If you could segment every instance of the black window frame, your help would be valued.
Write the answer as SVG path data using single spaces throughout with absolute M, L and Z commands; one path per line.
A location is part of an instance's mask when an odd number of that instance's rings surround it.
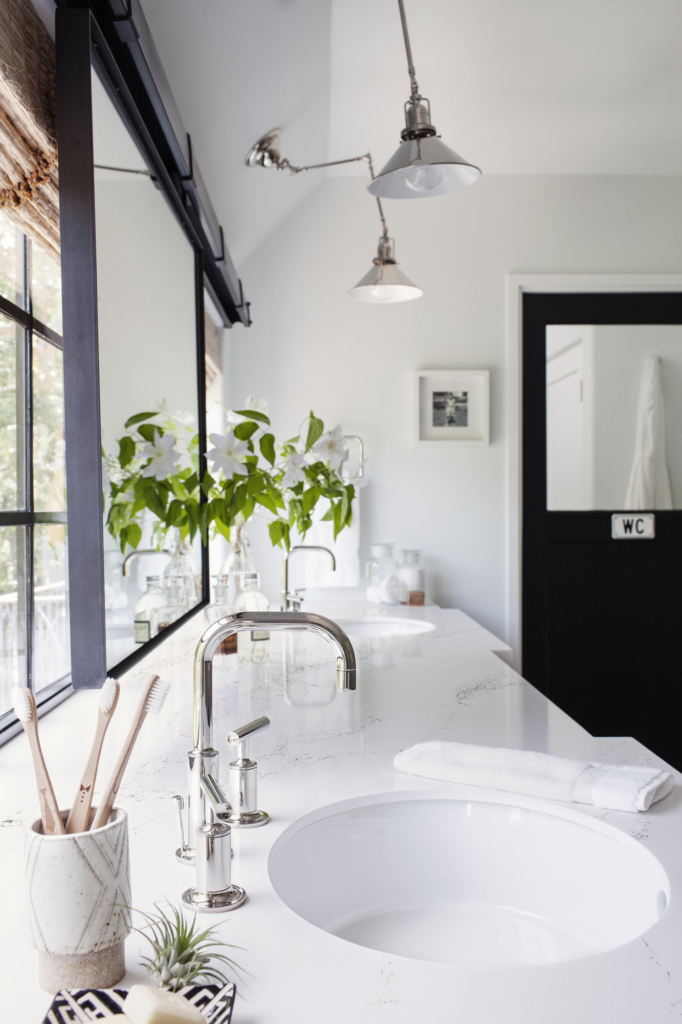
M 57 116 L 60 173 L 60 213 L 64 323 L 64 361 L 66 472 L 70 504 L 69 527 L 79 542 L 69 547 L 71 650 L 71 672 L 73 689 L 100 688 L 107 674 L 119 676 L 209 603 L 208 546 L 202 546 L 203 600 L 164 631 L 114 666 L 107 666 L 104 597 L 104 571 L 96 252 L 91 72 L 93 67 L 146 162 L 152 177 L 184 231 L 195 253 L 195 291 L 198 420 L 201 473 L 205 468 L 206 435 L 203 297 L 206 288 L 226 324 L 250 325 L 249 306 L 224 245 L 222 231 L 216 219 L 177 112 L 139 4 L 122 7 L 117 0 L 97 4 L 60 2 L 56 15 Z
M 18 277 L 21 285 L 21 306 L 0 295 L 0 314 L 14 323 L 21 333 L 23 341 L 23 358 L 17 364 L 17 398 L 21 390 L 21 405 L 17 400 L 17 428 L 22 427 L 24 509 L 0 511 L 0 527 L 21 527 L 25 529 L 22 564 L 24 584 L 17 587 L 19 595 L 23 589 L 22 611 L 25 628 L 25 678 L 22 684 L 34 691 L 39 714 L 56 704 L 71 694 L 70 674 L 63 675 L 35 693 L 34 686 L 33 665 L 35 625 L 34 527 L 39 524 L 67 524 L 67 511 L 35 511 L 33 460 L 33 347 L 34 335 L 63 352 L 62 336 L 33 315 L 32 240 L 17 227 L 17 234 L 21 240 L 17 248 L 21 261 Z M 0 715 L 0 745 L 22 729 L 16 715 L 11 709 Z

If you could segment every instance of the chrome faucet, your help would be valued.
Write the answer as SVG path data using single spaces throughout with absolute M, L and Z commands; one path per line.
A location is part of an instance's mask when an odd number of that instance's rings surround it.
M 157 549 L 135 549 L 126 556 L 122 564 L 122 574 L 125 578 L 130 576 L 130 563 L 135 557 L 145 555 L 171 555 L 170 551 L 166 549 L 161 550 Z
M 316 614 L 289 612 L 242 612 L 217 620 L 205 631 L 197 646 L 194 659 L 193 726 L 193 749 L 188 752 L 189 776 L 188 824 L 186 842 L 177 854 L 184 863 L 194 863 L 194 840 L 196 829 L 211 822 L 214 816 L 227 821 L 232 812 L 229 803 L 218 782 L 218 751 L 213 748 L 213 658 L 223 641 L 234 632 L 252 630 L 287 630 L 310 631 L 326 638 L 337 655 L 337 690 L 351 691 L 356 689 L 356 667 L 355 654 L 348 636 L 334 621 Z
M 289 566 L 289 559 L 294 552 L 302 550 L 307 551 L 320 551 L 325 552 L 330 556 L 332 572 L 336 570 L 336 561 L 333 553 L 328 547 L 317 545 L 296 545 L 285 554 L 282 565 L 282 586 L 280 606 L 281 611 L 300 611 L 300 607 L 302 600 L 298 592 L 290 593 L 288 576 Z

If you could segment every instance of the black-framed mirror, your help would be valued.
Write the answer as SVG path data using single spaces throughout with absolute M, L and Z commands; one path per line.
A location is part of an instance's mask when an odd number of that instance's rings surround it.
M 57 93 L 64 321 L 64 377 L 72 684 L 75 689 L 100 686 L 108 672 L 117 676 L 208 601 L 208 552 L 198 533 L 191 544 L 174 526 L 162 542 L 149 508 L 134 510 L 136 557 L 112 520 L 111 483 L 119 481 L 121 438 L 137 432 L 138 451 L 149 455 L 164 440 L 174 439 L 172 453 L 179 466 L 193 466 L 200 479 L 205 469 L 206 431 L 206 380 L 203 294 L 208 294 L 224 325 L 249 322 L 249 311 L 217 223 L 138 3 L 126 8 L 111 0 L 108 5 L 63 5 L 56 14 Z M 160 557 L 150 549 L 167 547 Z

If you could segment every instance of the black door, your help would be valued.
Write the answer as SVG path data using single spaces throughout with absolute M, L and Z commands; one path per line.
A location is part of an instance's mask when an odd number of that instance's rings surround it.
M 594 735 L 628 735 L 636 738 L 679 770 L 682 766 L 682 327 L 682 293 L 642 294 L 528 294 L 523 298 L 523 453 L 522 656 L 524 676 Z M 652 500 L 650 443 L 658 428 L 668 450 L 664 470 L 658 457 L 656 472 L 667 474 L 672 500 L 666 500 L 664 483 L 659 480 Z

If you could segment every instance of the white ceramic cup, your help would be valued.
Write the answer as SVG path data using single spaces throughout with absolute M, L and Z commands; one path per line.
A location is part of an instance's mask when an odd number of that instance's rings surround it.
M 114 808 L 107 824 L 95 830 L 67 835 L 43 835 L 41 819 L 36 819 L 27 830 L 25 856 L 31 943 L 39 954 L 39 985 L 47 991 L 55 992 L 63 988 L 110 987 L 120 981 L 125 972 L 124 941 L 131 930 L 131 905 L 127 816 L 124 810 Z M 61 813 L 65 822 L 68 816 L 67 811 Z

